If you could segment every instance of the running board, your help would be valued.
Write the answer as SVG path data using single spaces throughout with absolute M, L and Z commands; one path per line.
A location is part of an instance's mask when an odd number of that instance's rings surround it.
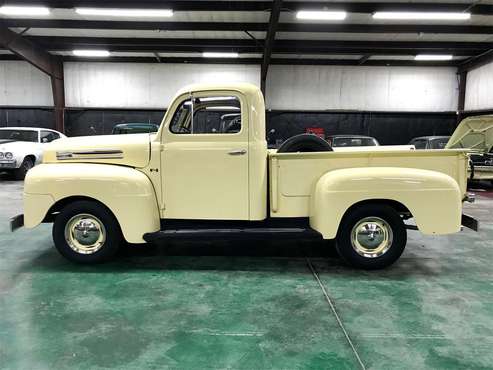
M 285 239 L 289 238 L 304 239 L 317 239 L 322 240 L 322 235 L 318 232 L 312 229 L 302 228 L 234 228 L 214 229 L 169 229 L 151 233 L 147 233 L 143 235 L 143 239 L 147 242 L 162 240 L 192 240 L 196 239 L 203 240 L 226 240 L 271 239 Z

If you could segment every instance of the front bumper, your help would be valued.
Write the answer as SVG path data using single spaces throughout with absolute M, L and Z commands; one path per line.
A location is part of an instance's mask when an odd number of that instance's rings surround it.
M 479 221 L 474 218 L 468 215 L 464 214 L 462 214 L 461 225 L 475 231 L 478 231 L 479 229 Z
M 3 169 L 13 169 L 17 168 L 17 161 L 15 160 L 0 160 L 0 170 Z
M 11 218 L 9 222 L 11 232 L 13 232 L 18 229 L 24 226 L 24 216 L 25 215 L 21 214 Z

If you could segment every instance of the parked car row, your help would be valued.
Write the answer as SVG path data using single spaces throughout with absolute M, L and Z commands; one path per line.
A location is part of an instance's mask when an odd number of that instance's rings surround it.
M 464 119 L 455 130 L 452 136 L 428 136 L 416 137 L 409 142 L 409 149 L 423 150 L 436 149 L 470 148 L 475 151 L 470 157 L 470 180 L 493 180 L 493 115 L 484 115 Z M 43 151 L 43 145 L 66 136 L 54 130 L 42 128 L 16 127 L 0 128 L 0 171 L 13 173 L 15 179 L 22 180 L 29 169 L 42 161 Z M 315 128 L 311 128 L 308 132 L 326 141 L 330 147 L 340 150 L 347 148 L 380 146 L 379 142 L 373 137 L 361 135 L 334 135 L 326 136 Z M 159 125 L 151 123 L 127 123 L 115 125 L 111 133 L 115 135 L 124 134 L 152 133 L 158 131 Z M 267 140 L 270 149 L 277 149 L 284 140 L 277 140 L 273 139 L 276 130 L 272 129 L 267 133 Z M 220 122 L 228 122 L 238 118 L 238 113 L 223 115 Z

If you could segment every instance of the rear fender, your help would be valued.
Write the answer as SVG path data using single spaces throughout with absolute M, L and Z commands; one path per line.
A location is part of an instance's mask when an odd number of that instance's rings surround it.
M 160 220 L 156 195 L 151 182 L 146 175 L 135 169 L 121 166 L 100 164 L 74 163 L 66 164 L 42 164 L 30 170 L 25 180 L 24 197 L 25 226 L 29 228 L 37 226 L 45 219 L 51 209 L 58 204 L 72 197 L 77 198 L 93 199 L 103 204 L 114 214 L 120 225 L 124 238 L 130 243 L 143 243 L 143 234 L 160 230 Z
M 373 201 L 390 201 L 399 203 L 410 211 L 420 231 L 426 234 L 445 234 L 459 232 L 461 224 L 462 198 L 459 186 L 453 178 L 440 172 L 410 168 L 378 167 L 333 170 L 323 175 L 316 184 L 311 198 L 310 211 L 310 225 L 327 239 L 335 238 L 341 221 L 349 208 L 362 202 Z

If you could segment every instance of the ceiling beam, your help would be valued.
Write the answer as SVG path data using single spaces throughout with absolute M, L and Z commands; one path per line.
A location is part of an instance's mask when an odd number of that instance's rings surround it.
M 203 0 L 194 1 L 190 0 L 182 1 L 142 0 L 138 1 L 132 0 L 93 0 L 25 0 L 22 5 L 43 5 L 54 8 L 96 7 L 117 8 L 150 8 L 159 9 L 170 8 L 176 11 L 269 11 L 272 6 L 272 1 L 219 1 Z M 382 2 L 330 1 L 315 1 L 311 2 L 301 1 L 284 1 L 283 10 L 316 9 L 330 8 L 336 10 L 343 10 L 355 13 L 372 13 L 376 11 L 433 11 L 437 12 L 450 11 L 460 12 L 468 10 L 473 14 L 493 15 L 493 4 L 483 4 L 453 3 L 439 3 L 431 1 L 425 2 Z M 4 4 L 15 3 L 15 1 L 5 0 Z
M 459 66 L 459 73 L 472 71 L 473 70 L 481 67 L 487 64 L 492 63 L 493 63 L 493 48 L 477 56 L 471 58 L 466 61 Z
M 191 52 L 214 51 L 235 51 L 241 53 L 255 53 L 262 52 L 261 46 L 252 39 L 213 39 L 157 38 L 135 38 L 91 37 L 28 36 L 28 39 L 42 46 L 47 50 L 58 51 L 67 51 L 77 48 L 84 48 L 107 49 L 111 51 L 144 52 Z M 272 53 L 309 54 L 346 54 L 399 55 L 413 55 L 421 53 L 439 54 L 448 53 L 459 56 L 475 56 L 483 53 L 493 48 L 493 43 L 489 42 L 429 42 L 385 41 L 353 41 L 331 40 L 299 40 L 277 39 L 272 48 Z
M 267 74 L 272 52 L 274 45 L 280 14 L 282 5 L 282 0 L 274 0 L 272 4 L 272 8 L 270 16 L 268 29 L 267 34 L 265 39 L 261 69 L 261 90 L 265 95 L 266 82 Z
M 205 31 L 252 31 L 265 32 L 268 28 L 268 23 L 252 22 L 169 22 L 143 21 L 129 21 L 107 20 L 102 21 L 84 20 L 50 19 L 19 19 L 1 19 L 0 23 L 6 27 L 31 28 L 56 28 L 79 29 L 122 30 Z M 423 34 L 493 34 L 493 26 L 469 25 L 429 25 L 407 24 L 356 24 L 300 23 L 278 23 L 277 32 L 342 33 L 382 33 Z
M 155 56 L 144 57 L 132 56 L 115 56 L 103 59 L 105 62 L 160 63 L 178 63 L 201 64 L 236 64 L 259 65 L 263 62 L 261 58 L 235 58 L 231 59 L 217 58 L 187 57 L 164 57 L 160 56 L 160 62 L 158 62 Z M 341 59 L 319 58 L 314 59 L 310 58 L 271 58 L 270 65 L 337 65 L 356 66 L 360 65 L 360 59 Z M 365 62 L 364 66 L 395 66 L 456 67 L 459 63 L 456 61 L 443 61 L 417 62 L 413 60 L 374 60 L 370 59 Z M 72 62 L 89 62 L 98 60 L 71 56 L 62 56 L 63 61 Z M 12 54 L 0 54 L 0 60 L 21 60 L 21 58 Z
M 34 42 L 21 35 L 16 33 L 5 27 L 0 27 L 0 45 L 34 66 L 50 76 L 51 81 L 54 105 L 55 124 L 55 128 L 63 133 L 64 129 L 64 111 L 65 107 L 64 84 L 63 63 L 60 57 L 52 55 Z

